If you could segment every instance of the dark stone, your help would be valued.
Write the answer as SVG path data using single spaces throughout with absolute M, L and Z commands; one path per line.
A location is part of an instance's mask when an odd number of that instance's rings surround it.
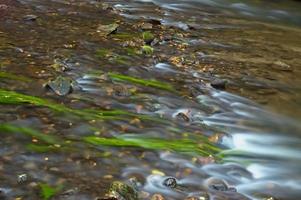
M 209 186 L 209 187 L 214 190 L 221 191 L 228 191 L 228 188 L 226 184 L 222 183 L 216 183 Z
M 213 88 L 222 90 L 225 89 L 226 89 L 226 87 L 227 81 L 222 79 L 216 79 L 214 80 L 210 83 Z
M 62 77 L 63 76 L 59 76 L 54 80 L 50 81 L 44 86 L 48 89 L 51 89 L 54 93 L 60 96 L 64 96 L 72 92 L 73 90 L 72 81 L 70 79 Z
M 112 184 L 108 193 L 105 197 L 101 198 L 104 200 L 138 200 L 138 194 L 136 190 L 134 188 L 127 184 L 119 181 L 114 181 Z
M 188 115 L 182 112 L 180 112 L 176 115 L 177 119 L 187 122 L 191 121 L 190 120 L 190 119 Z
M 6 200 L 7 198 L 4 191 L 0 188 L 0 200 Z
M 161 21 L 157 19 L 148 19 L 147 22 L 152 24 L 153 25 L 161 25 Z
M 172 177 L 170 177 L 166 178 L 163 182 L 163 185 L 170 188 L 176 188 L 177 186 L 177 182 L 176 178 Z

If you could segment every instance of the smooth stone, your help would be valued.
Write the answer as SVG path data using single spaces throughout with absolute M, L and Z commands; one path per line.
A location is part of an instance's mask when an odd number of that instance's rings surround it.
M 226 87 L 227 81 L 222 79 L 217 79 L 213 80 L 210 84 L 213 88 L 222 90 L 225 89 L 226 89 Z
M 163 182 L 163 185 L 170 188 L 176 188 L 177 186 L 177 182 L 176 178 L 172 177 L 170 177 L 166 178 Z
M 72 92 L 73 89 L 72 82 L 69 78 L 65 78 L 61 76 L 58 76 L 55 80 L 51 81 L 48 82 L 45 86 L 45 87 L 50 89 L 55 92 L 55 94 L 59 95 L 60 96 L 64 96 Z
M 28 21 L 33 21 L 37 20 L 38 16 L 34 15 L 25 15 L 23 18 L 23 20 Z

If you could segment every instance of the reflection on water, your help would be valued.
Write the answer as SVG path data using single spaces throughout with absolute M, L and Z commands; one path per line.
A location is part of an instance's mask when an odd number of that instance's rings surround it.
M 220 114 L 207 118 L 204 122 L 212 125 L 216 125 L 226 129 L 232 135 L 224 137 L 222 143 L 231 149 L 223 152 L 226 156 L 224 160 L 227 163 L 232 162 L 242 164 L 252 175 L 252 179 L 242 181 L 236 189 L 255 198 L 254 193 L 260 193 L 268 195 L 277 194 L 278 198 L 291 199 L 297 199 L 300 195 L 300 171 L 300 164 L 301 160 L 300 153 L 300 134 L 301 128 L 299 123 L 283 117 L 275 115 L 266 111 L 255 105 L 248 104 L 247 100 L 241 101 L 239 96 L 238 100 L 234 96 L 226 94 L 219 93 L 213 95 L 219 99 L 219 100 L 230 103 L 230 107 L 234 108 L 232 112 Z M 238 126 L 232 124 L 239 122 Z M 283 194 L 289 193 L 290 197 Z M 261 188 L 261 192 L 258 192 L 258 188 Z
M 19 106 L 4 104 L 7 96 L 1 95 L 0 125 L 7 124 L 35 129 L 61 142 L 49 145 L 49 139 L 26 129 L 18 129 L 11 134 L 5 125 L 1 130 L 0 151 L 0 200 L 4 195 L 8 198 L 40 199 L 38 189 L 40 182 L 54 186 L 63 185 L 63 189 L 56 195 L 54 199 L 93 199 L 103 196 L 113 180 L 122 180 L 136 187 L 142 199 L 160 199 L 162 194 L 165 199 L 288 199 L 297 200 L 301 195 L 301 181 L 300 170 L 301 158 L 300 93 L 301 57 L 300 28 L 286 25 L 286 23 L 296 25 L 300 24 L 300 4 L 295 2 L 287 3 L 209 0 L 187 1 L 107 1 L 109 9 L 97 1 L 66 1 L 62 0 L 46 1 L 22 0 L 17 4 L 9 4 L 10 11 L 0 21 L 0 87 L 4 90 L 11 90 L 49 100 L 49 106 L 40 100 L 32 105 L 22 104 L 22 99 L 18 98 Z M 58 75 L 72 79 L 73 93 L 60 98 L 42 87 L 49 80 L 54 80 Z M 147 57 L 140 50 L 143 43 L 141 23 L 151 23 L 150 31 L 156 36 L 153 55 Z M 102 38 L 96 31 L 99 24 L 108 24 L 119 22 L 117 33 Z M 98 145 L 87 143 L 87 138 L 100 137 Z M 35 20 L 24 20 L 31 14 L 38 16 Z M 17 181 L 24 173 L 28 179 Z M 256 21 L 257 17 L 264 21 Z
M 233 12 L 242 16 L 260 19 L 275 21 L 279 21 L 286 22 L 294 24 L 301 25 L 300 22 L 301 16 L 299 11 L 301 7 L 298 2 L 290 1 L 256 1 L 242 0 L 238 1 L 228 0 L 182 0 L 175 1 L 167 0 L 138 0 L 141 2 L 151 2 L 156 4 L 164 8 L 179 11 L 183 11 L 193 9 L 200 7 L 207 6 L 216 10 L 222 10 L 225 12 Z

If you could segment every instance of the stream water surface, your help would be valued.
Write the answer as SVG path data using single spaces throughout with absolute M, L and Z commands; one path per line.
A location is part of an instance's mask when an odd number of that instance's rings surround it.
M 296 1 L 246 1 L 212 0 L 177 1 L 165 0 L 98 1 L 86 0 L 0 0 L 0 199 L 102 199 L 113 181 L 118 180 L 133 186 L 138 192 L 140 199 L 194 200 L 225 200 L 257 199 L 274 200 L 297 200 L 301 198 L 301 38 L 301 3 Z M 48 196 L 40 190 L 47 186 L 52 188 L 53 195 Z M 48 83 L 63 77 L 64 81 L 56 85 Z M 106 30 L 109 24 L 117 24 L 118 29 Z M 145 37 L 146 32 L 154 37 L 149 41 Z M 58 95 L 67 90 L 66 95 Z

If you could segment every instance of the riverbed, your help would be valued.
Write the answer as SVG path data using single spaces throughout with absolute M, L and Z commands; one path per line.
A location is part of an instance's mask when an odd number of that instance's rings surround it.
M 301 3 L 296 1 L 240 1 L 218 0 L 180 1 L 157 0 L 141 1 L 44 0 L 0 0 L 0 191 L 0 199 L 105 199 L 111 184 L 116 180 L 132 186 L 140 199 L 164 199 L 168 200 L 199 199 L 206 200 L 232 199 L 297 200 L 301 195 L 301 137 L 301 78 Z

